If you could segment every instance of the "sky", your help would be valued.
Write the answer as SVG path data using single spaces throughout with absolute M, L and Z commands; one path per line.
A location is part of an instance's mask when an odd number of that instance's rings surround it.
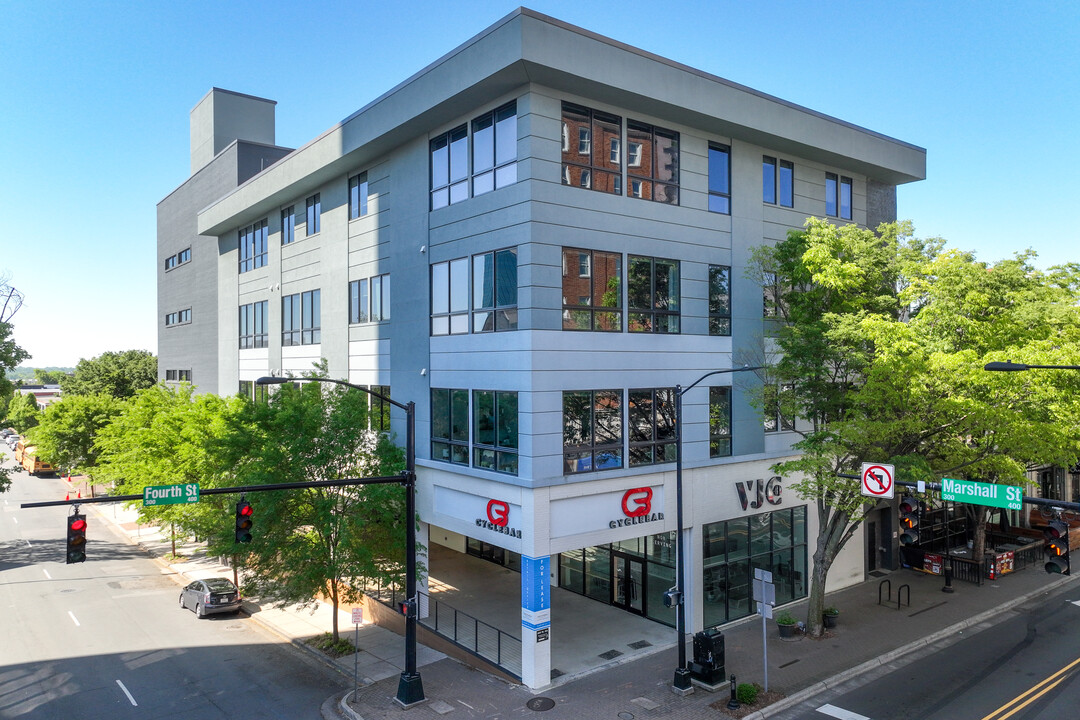
M 32 355 L 28 367 L 71 366 L 104 352 L 143 349 L 156 353 L 156 204 L 190 175 L 189 111 L 213 86 L 276 100 L 277 144 L 298 148 L 395 85 L 516 9 L 518 3 L 499 0 L 416 1 L 399 3 L 254 0 L 161 2 L 0 0 L 0 196 L 6 204 L 0 237 L 0 275 L 22 292 L 26 303 L 13 319 L 15 341 Z M 1080 260 L 1080 233 L 1074 220 L 1080 195 L 1080 5 L 1069 2 L 894 0 L 640 2 L 636 0 L 533 0 L 527 7 L 636 47 L 927 149 L 927 180 L 898 188 L 898 217 L 914 221 L 917 236 L 945 238 L 950 248 L 974 251 L 980 260 L 996 261 L 1032 247 L 1039 267 Z

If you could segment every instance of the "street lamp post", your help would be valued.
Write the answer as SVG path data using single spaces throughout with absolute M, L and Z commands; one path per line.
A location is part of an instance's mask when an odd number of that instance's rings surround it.
M 334 384 L 364 392 L 403 410 L 406 415 L 406 467 L 401 479 L 406 491 L 406 588 L 405 647 L 405 667 L 400 676 L 396 700 L 404 709 L 425 701 L 422 680 L 417 668 L 417 617 L 419 605 L 417 600 L 416 577 L 415 438 L 415 404 L 411 401 L 403 404 L 367 388 L 334 378 L 316 377 L 298 379 L 267 376 L 256 379 L 256 385 L 271 385 L 302 381 L 313 381 Z
M 1007 372 L 1020 371 L 1025 371 L 1031 369 L 1052 369 L 1075 370 L 1080 370 L 1080 366 L 1074 365 L 1035 365 L 1031 364 L 1015 363 L 1007 361 L 1003 362 L 996 361 L 984 364 L 984 370 L 991 371 L 1003 371 Z
M 685 388 L 680 385 L 675 386 L 676 418 L 676 508 L 677 512 L 676 549 L 676 608 L 677 630 L 678 664 L 674 674 L 673 691 L 682 694 L 692 693 L 691 673 L 686 661 L 685 640 L 685 593 L 684 580 L 685 570 L 683 524 L 683 475 L 682 428 L 683 424 L 682 401 L 683 395 L 707 378 L 713 375 L 760 370 L 762 366 L 744 367 L 718 370 L 707 373 Z

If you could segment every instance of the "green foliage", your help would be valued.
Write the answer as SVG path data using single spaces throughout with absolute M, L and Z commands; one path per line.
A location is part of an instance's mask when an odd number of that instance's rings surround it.
M 122 400 L 131 397 L 140 390 L 151 387 L 157 383 L 157 358 L 147 351 L 129 350 L 122 352 L 107 352 L 91 360 L 81 359 L 76 367 L 73 375 L 61 377 L 61 389 L 65 395 L 93 395 L 106 394 Z
M 739 683 L 736 688 L 736 698 L 739 703 L 746 705 L 753 705 L 757 700 L 758 696 L 763 689 L 755 683 Z
M 786 611 L 782 611 L 775 616 L 775 620 L 778 625 L 793 625 L 797 624 L 796 618 Z
M 39 368 L 33 370 L 35 382 L 39 384 L 50 385 L 60 384 L 62 378 L 66 377 L 67 373 L 62 370 L 55 370 Z
M 328 632 L 309 639 L 305 642 L 312 647 L 335 659 L 348 655 L 355 654 L 356 649 L 350 641 Z
M 16 393 L 8 405 L 7 420 L 19 433 L 25 433 L 32 428 L 36 427 L 40 421 L 41 413 L 37 406 L 36 398 L 31 393 Z
M 74 472 L 93 474 L 98 459 L 99 449 L 95 444 L 98 434 L 120 413 L 123 406 L 122 402 L 108 395 L 67 396 L 47 408 L 41 418 L 39 426 L 30 432 L 30 441 L 37 446 L 39 456 L 56 466 Z

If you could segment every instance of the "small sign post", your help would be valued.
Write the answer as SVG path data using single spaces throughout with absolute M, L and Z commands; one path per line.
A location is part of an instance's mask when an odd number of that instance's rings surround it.
M 354 686 L 353 701 L 356 702 L 358 689 L 358 667 L 359 645 L 359 627 L 363 621 L 363 607 L 356 607 L 352 609 L 352 621 L 354 625 Z
M 772 610 L 776 603 L 775 586 L 772 581 L 772 572 L 755 567 L 753 585 L 753 598 L 757 603 L 757 610 L 762 618 L 763 644 L 764 672 L 764 690 L 768 692 L 767 630 L 767 619 L 773 616 Z

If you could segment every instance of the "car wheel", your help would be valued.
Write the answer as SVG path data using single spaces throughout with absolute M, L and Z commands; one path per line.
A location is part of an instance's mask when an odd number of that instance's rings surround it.
M 198 618 L 203 619 L 207 616 L 206 615 L 201 604 L 196 604 L 195 611 Z
M 182 609 L 186 609 L 186 607 L 184 599 L 184 595 L 182 592 L 179 597 L 179 605 Z

